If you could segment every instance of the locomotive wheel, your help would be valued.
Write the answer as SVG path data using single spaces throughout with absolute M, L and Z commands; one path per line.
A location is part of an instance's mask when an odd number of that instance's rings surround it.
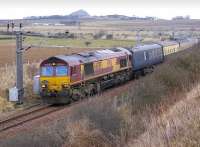
M 74 89 L 73 88 L 72 93 L 71 99 L 74 101 L 78 101 L 81 97 L 80 91 L 78 89 Z
M 73 94 L 72 97 L 73 102 L 74 101 L 78 101 L 80 98 L 80 96 L 76 94 Z

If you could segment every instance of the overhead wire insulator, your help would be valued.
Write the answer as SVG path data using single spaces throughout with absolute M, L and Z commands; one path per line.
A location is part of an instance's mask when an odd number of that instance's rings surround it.
M 23 26 L 22 27 L 22 23 L 21 22 L 19 26 L 20 30 L 21 30 Z
M 10 25 L 8 22 L 7 27 L 7 33 L 9 31 Z
M 12 29 L 14 29 L 14 23 L 10 24 L 12 25 Z

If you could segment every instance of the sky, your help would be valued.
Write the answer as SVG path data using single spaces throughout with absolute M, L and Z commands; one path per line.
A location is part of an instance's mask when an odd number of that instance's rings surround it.
M 190 15 L 191 18 L 196 19 L 200 19 L 200 0 L 5 0 L 0 0 L 0 19 L 20 19 L 27 16 L 35 16 L 58 15 L 67 15 L 74 11 L 81 9 L 86 10 L 89 14 L 94 15 L 101 15 L 118 14 L 130 16 L 136 15 L 141 17 L 150 16 L 154 16 L 159 18 L 170 19 L 175 16 L 183 16 Z

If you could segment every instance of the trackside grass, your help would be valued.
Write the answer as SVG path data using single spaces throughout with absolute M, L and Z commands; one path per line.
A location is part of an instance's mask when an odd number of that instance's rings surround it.
M 1 72 L 0 81 L 0 114 L 3 112 L 10 110 L 11 109 L 9 108 L 14 108 L 14 104 L 7 102 L 8 93 L 8 89 L 15 86 L 16 76 L 16 66 L 14 65 L 6 65 L 2 67 L 0 67 L 0 74 Z M 35 63 L 30 63 L 32 64 L 24 64 L 24 81 L 25 97 L 31 98 L 35 97 L 33 95 L 33 87 L 32 89 L 33 81 L 33 76 L 37 73 L 39 64 Z M 8 107 L 9 109 L 7 109 Z

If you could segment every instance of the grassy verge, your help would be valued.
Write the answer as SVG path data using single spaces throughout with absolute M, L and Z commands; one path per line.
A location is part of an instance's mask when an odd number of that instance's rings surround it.
M 13 104 L 9 102 L 5 99 L 1 97 L 0 98 L 0 113 L 1 113 L 14 109 L 14 108 Z
M 6 109 L 9 108 L 14 108 L 14 104 L 7 102 L 8 93 L 7 92 L 8 89 L 15 86 L 16 76 L 16 66 L 14 65 L 6 65 L 8 66 L 0 67 L 0 74 L 1 72 L 0 81 L 0 114 L 6 111 L 11 109 Z M 33 81 L 33 76 L 37 73 L 38 69 L 38 65 L 37 63 L 34 63 L 30 64 L 24 64 L 24 83 L 25 95 L 26 99 L 24 100 L 28 101 L 32 99 L 31 98 L 35 97 L 33 95 L 33 87 L 32 89 Z M 27 99 L 28 98 L 30 99 Z

